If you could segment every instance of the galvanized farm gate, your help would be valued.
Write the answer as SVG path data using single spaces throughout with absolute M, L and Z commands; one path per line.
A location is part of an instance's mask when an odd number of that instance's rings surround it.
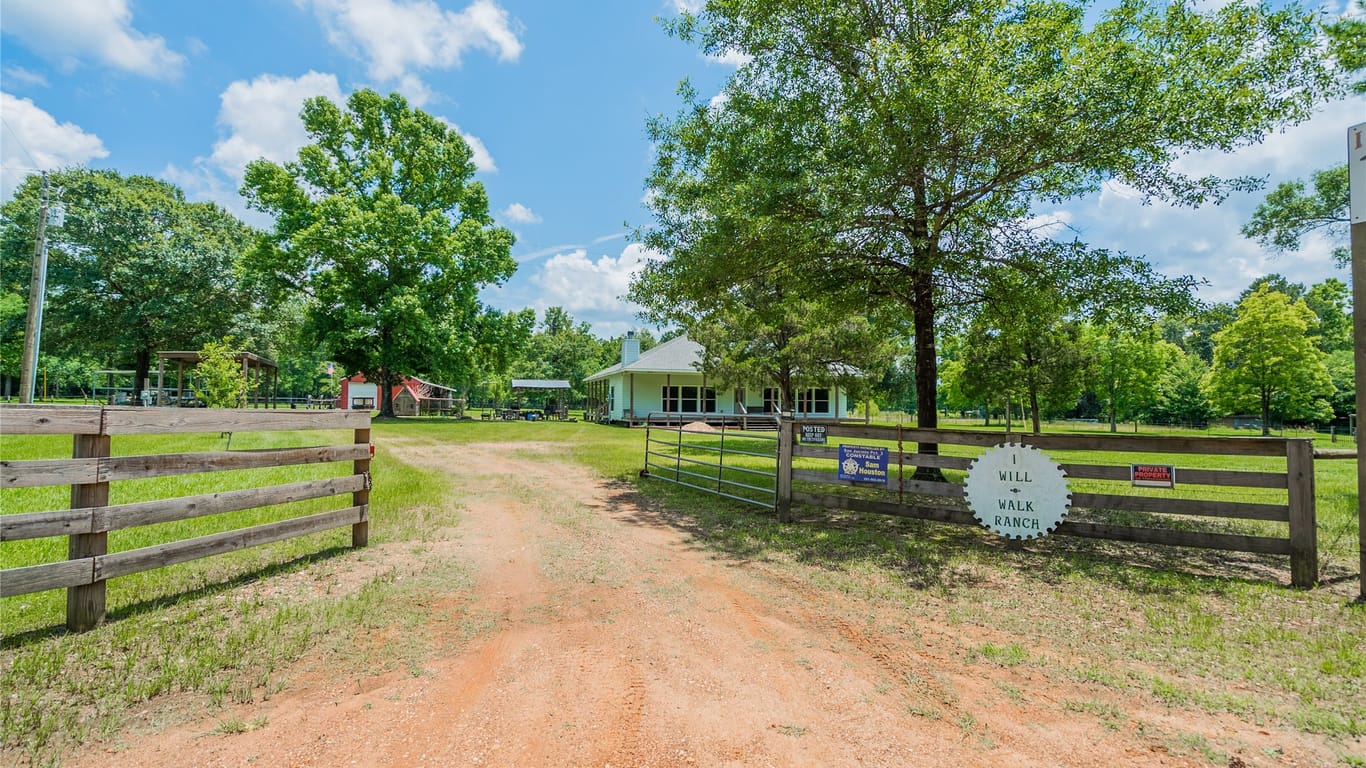
M 777 483 L 781 440 L 785 439 L 778 417 L 745 416 L 744 421 L 725 419 L 710 413 L 708 422 L 683 422 L 674 414 L 650 414 L 646 424 L 644 476 L 668 482 L 769 509 L 777 506 Z

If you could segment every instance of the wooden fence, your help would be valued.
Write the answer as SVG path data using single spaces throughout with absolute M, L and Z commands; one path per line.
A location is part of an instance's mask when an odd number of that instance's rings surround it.
M 1318 570 L 1312 441 L 1306 439 L 1169 437 L 1126 435 L 1083 436 L 1077 435 L 1002 433 L 904 428 L 896 426 L 827 425 L 830 438 L 879 441 L 888 447 L 888 483 L 877 492 L 849 495 L 812 491 L 812 484 L 854 486 L 865 484 L 839 480 L 835 472 L 793 467 L 794 459 L 838 459 L 837 446 L 799 444 L 799 423 L 784 422 L 781 438 L 778 485 L 778 513 L 786 519 L 794 503 L 969 525 L 979 525 L 964 501 L 964 487 L 959 483 L 916 480 L 913 473 L 917 466 L 966 471 L 974 459 L 941 450 L 951 446 L 987 448 L 1010 440 L 1048 451 L 1118 452 L 1143 458 L 1133 463 L 1153 463 L 1152 455 L 1207 455 L 1241 457 L 1284 457 L 1284 471 L 1258 471 L 1175 467 L 1175 482 L 1185 490 L 1188 486 L 1274 489 L 1285 503 L 1177 497 L 1168 493 L 1121 493 L 1072 492 L 1071 508 L 1148 513 L 1143 526 L 1066 519 L 1054 534 L 1142 543 L 1171 545 L 1289 556 L 1292 585 L 1309 588 L 1316 583 Z M 1278 522 L 1289 525 L 1287 536 L 1261 536 L 1160 527 L 1165 515 Z M 1130 488 L 1130 464 L 1060 463 L 1069 480 L 1114 481 Z M 916 453 L 921 443 L 938 446 L 935 453 Z
M 371 414 L 367 411 L 218 410 L 65 406 L 33 407 L 0 406 L 0 435 L 73 435 L 73 454 L 71 459 L 9 460 L 0 456 L 0 488 L 71 485 L 71 509 L 0 515 L 0 542 L 55 536 L 69 536 L 68 560 L 0 570 L 0 598 L 57 588 L 67 588 L 67 626 L 74 631 L 88 630 L 103 620 L 107 579 L 349 525 L 352 529 L 352 546 L 367 545 Z M 193 496 L 110 505 L 110 482 L 198 473 L 332 462 L 352 461 L 351 475 Z M 350 493 L 349 507 L 210 535 L 109 554 L 108 531 Z M 228 433 L 352 429 L 354 441 L 344 445 L 152 455 L 112 456 L 111 436 L 216 432 Z

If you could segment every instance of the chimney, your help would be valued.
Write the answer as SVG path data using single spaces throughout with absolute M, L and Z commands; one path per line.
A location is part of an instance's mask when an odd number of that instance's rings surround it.
M 626 336 L 622 343 L 621 364 L 625 366 L 638 360 L 640 356 L 640 341 L 633 330 L 627 332 Z

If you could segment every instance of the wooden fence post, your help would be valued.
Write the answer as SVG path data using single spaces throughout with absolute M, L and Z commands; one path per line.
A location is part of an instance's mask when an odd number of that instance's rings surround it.
M 1314 466 L 1312 441 L 1307 439 L 1291 439 L 1286 441 L 1291 573 L 1292 586 L 1300 588 L 1311 588 L 1317 583 L 1318 563 L 1314 477 Z
M 368 545 L 368 510 L 365 519 L 352 525 L 352 547 L 363 547 Z M 352 506 L 368 505 L 370 484 L 367 480 L 365 489 L 352 492 Z M 369 445 L 371 440 L 371 429 L 367 428 L 354 430 L 354 444 L 364 444 Z M 370 458 L 353 460 L 353 474 L 367 474 L 370 469 Z
M 795 421 L 779 417 L 776 492 L 776 511 L 781 522 L 791 522 L 793 452 Z
M 103 621 L 106 610 L 106 581 L 101 580 L 91 583 L 67 588 L 67 628 L 74 632 L 83 632 L 93 628 Z M 107 554 L 107 531 L 69 535 L 68 559 L 75 560 L 88 558 Z M 102 482 L 72 485 L 71 504 L 72 509 L 108 506 L 109 497 L 109 482 Z M 110 456 L 111 438 L 105 434 L 76 434 L 73 443 L 73 458 L 104 458 Z

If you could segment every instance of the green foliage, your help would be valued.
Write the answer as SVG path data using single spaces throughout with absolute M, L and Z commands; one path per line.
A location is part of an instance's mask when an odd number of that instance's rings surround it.
M 1092 338 L 1096 355 L 1096 364 L 1094 368 L 1094 384 L 1109 417 L 1110 431 L 1115 433 L 1119 421 L 1136 420 L 1140 414 L 1150 412 L 1158 402 L 1162 377 L 1184 353 L 1173 344 L 1157 339 L 1153 331 L 1129 332 L 1115 326 L 1102 326 L 1095 329 Z
M 297 161 L 282 166 L 261 159 L 248 164 L 243 189 L 251 207 L 276 216 L 276 230 L 251 254 L 251 262 L 278 294 L 301 290 L 309 299 L 304 323 L 308 339 L 349 370 L 362 372 L 382 386 L 381 415 L 393 416 L 391 389 L 402 373 L 458 382 L 477 378 L 480 362 L 530 328 L 521 314 L 503 315 L 481 306 L 479 289 L 508 279 L 517 267 L 510 255 L 512 232 L 493 224 L 484 187 L 473 180 L 472 151 L 456 130 L 425 112 L 412 108 L 399 93 L 384 97 L 370 90 L 359 90 L 349 97 L 345 110 L 320 96 L 307 101 L 301 116 L 311 142 L 300 150 Z M 492 368 L 511 361 L 495 358 Z
M 1357 0 L 1357 12 L 1355 16 L 1344 15 L 1333 22 L 1324 25 L 1324 30 L 1328 36 L 1330 51 L 1342 69 L 1360 75 L 1366 68 L 1366 0 Z M 1366 77 L 1352 84 L 1352 91 L 1358 94 L 1366 93 Z
M 584 378 L 607 366 L 601 364 L 604 343 L 592 335 L 590 326 L 584 322 L 576 323 L 570 314 L 561 307 L 550 307 L 545 311 L 541 329 L 531 336 L 521 360 L 512 366 L 513 375 L 518 378 L 555 379 L 568 380 L 571 386 L 570 398 L 581 400 L 585 394 L 583 383 Z
M 1315 172 L 1312 177 L 1313 191 L 1309 193 L 1303 180 L 1284 182 L 1277 186 L 1255 210 L 1251 219 L 1242 229 L 1243 234 L 1264 246 L 1279 251 L 1294 251 L 1299 249 L 1302 239 L 1311 232 L 1319 231 L 1331 241 L 1340 242 L 1346 238 L 1349 200 L 1348 169 L 1346 163 Z M 1340 266 L 1345 265 L 1349 257 L 1345 246 L 1339 245 L 1334 250 L 1334 256 Z
M 1096 358 L 1080 323 L 1065 318 L 1068 302 L 1045 283 L 1030 281 L 1017 274 L 998 273 L 982 309 L 962 341 L 962 364 L 958 388 L 971 401 L 995 405 L 1003 400 L 1008 410 L 1011 399 L 1020 398 L 1029 406 L 1035 432 L 1040 431 L 1043 414 L 1068 410 L 1075 406 Z
M 1350 414 L 1356 413 L 1355 390 L 1355 364 L 1353 351 L 1349 349 L 1340 349 L 1329 353 L 1325 362 L 1334 390 L 1330 401 L 1335 417 L 1344 419 Z
M 702 370 L 714 381 L 734 387 L 775 387 L 780 390 L 784 409 L 793 407 L 798 387 L 841 385 L 855 397 L 865 394 L 869 373 L 880 371 L 897 353 L 894 339 L 905 336 L 891 312 L 865 300 L 857 307 L 835 295 L 813 296 L 790 292 L 781 281 L 757 279 L 721 292 L 696 291 L 690 283 L 677 281 L 663 271 L 648 271 L 633 282 L 630 295 L 655 322 L 676 324 L 703 348 Z
M 1337 86 L 1316 45 L 1314 16 L 1298 9 L 1234 3 L 1203 13 L 1183 3 L 1157 5 L 1133 0 L 1094 14 L 1086 3 L 980 0 L 964 3 L 811 3 L 794 0 L 715 1 L 669 25 L 671 31 L 709 53 L 751 56 L 727 85 L 723 101 L 707 102 L 684 86 L 685 110 L 648 126 L 658 154 L 649 183 L 655 222 L 642 239 L 670 257 L 646 268 L 698 293 L 723 291 L 765 276 L 809 296 L 847 290 L 892 298 L 913 322 L 920 424 L 935 425 L 937 323 L 943 311 L 981 297 L 988 265 L 1031 274 L 1052 271 L 1067 294 L 1132 305 L 1180 299 L 1192 280 L 1164 280 L 1138 259 L 1050 241 L 1023 225 L 1035 204 L 1088 194 L 1116 177 L 1154 198 L 1195 205 L 1259 183 L 1252 179 L 1189 178 L 1172 166 L 1186 152 L 1245 146 L 1285 123 L 1302 120 Z
M 1292 302 L 1285 294 L 1262 287 L 1242 301 L 1238 308 L 1238 318 L 1215 336 L 1214 362 L 1205 382 L 1212 400 L 1223 413 L 1256 412 L 1262 416 L 1264 434 L 1268 434 L 1272 414 L 1285 419 L 1329 420 L 1333 414 L 1326 399 L 1333 394 L 1333 386 L 1324 362 L 1324 353 L 1315 347 L 1308 334 L 1315 322 L 1314 314 L 1302 301 Z
M 1164 424 L 1198 426 L 1203 425 L 1216 415 L 1206 393 L 1203 383 L 1209 369 L 1201 357 L 1191 353 L 1182 353 L 1176 357 L 1162 374 L 1158 382 L 1157 399 L 1150 412 L 1154 420 Z
M 0 374 L 17 377 L 21 374 L 27 303 L 26 298 L 15 292 L 0 292 Z
M 211 408 L 239 408 L 245 405 L 249 387 L 248 379 L 236 357 L 235 340 L 229 336 L 221 340 L 208 342 L 199 350 L 200 360 L 193 370 L 195 379 L 192 384 L 195 395 Z
M 155 350 L 192 348 L 236 326 L 240 318 L 252 311 L 254 298 L 240 280 L 240 258 L 253 239 L 253 230 L 214 204 L 187 202 L 180 188 L 147 176 L 123 176 L 112 170 L 71 169 L 49 175 L 50 185 L 67 208 L 62 226 L 48 226 L 49 265 L 44 323 L 44 350 L 58 357 L 93 356 L 122 366 L 131 361 L 139 383 L 147 377 Z M 31 175 L 0 210 L 0 264 L 7 275 L 20 275 L 25 306 L 40 195 L 39 177 Z
M 1353 321 L 1351 313 L 1351 292 L 1347 284 L 1335 278 L 1329 278 L 1312 286 L 1304 297 L 1306 305 L 1317 317 L 1315 343 L 1323 351 L 1330 354 L 1340 351 L 1353 349 Z

